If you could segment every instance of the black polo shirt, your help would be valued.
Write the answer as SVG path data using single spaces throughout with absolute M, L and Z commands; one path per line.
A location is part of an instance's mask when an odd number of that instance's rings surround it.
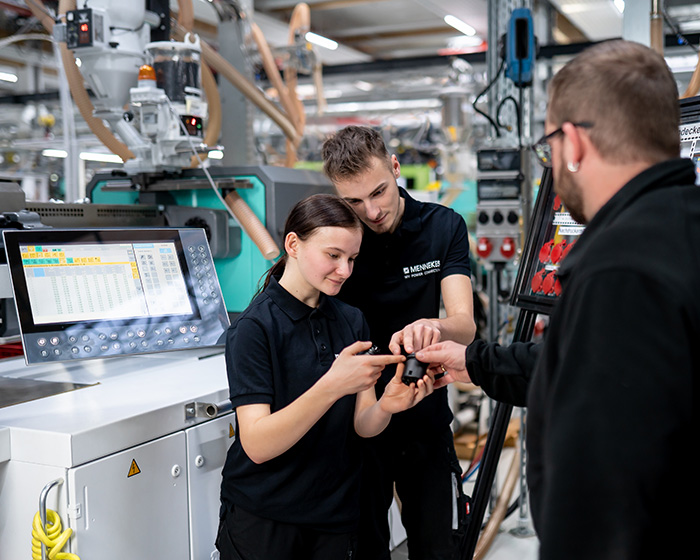
M 386 353 L 391 336 L 411 322 L 421 318 L 435 318 L 439 316 L 441 294 L 440 283 L 444 277 L 454 274 L 470 275 L 468 231 L 463 218 L 453 210 L 442 205 L 416 201 L 403 189 L 399 188 L 400 195 L 406 200 L 402 221 L 393 233 L 377 234 L 365 226 L 362 245 L 351 276 L 344 285 L 338 297 L 363 312 L 369 325 L 372 341 Z M 443 426 L 451 422 L 452 416 L 448 405 L 446 389 L 441 389 L 410 410 L 394 415 L 390 428 L 408 423 L 412 432 L 421 427 Z M 386 368 L 378 387 L 379 395 L 395 370 L 393 368 Z
M 234 408 L 248 404 L 267 403 L 273 413 L 288 405 L 311 387 L 327 371 L 340 351 L 357 340 L 369 340 L 368 326 L 361 312 L 336 299 L 322 294 L 317 308 L 312 308 L 292 296 L 272 277 L 269 285 L 236 320 L 227 333 L 226 360 L 231 400 Z M 233 504 L 264 518 L 336 532 L 353 530 L 359 514 L 358 496 L 359 472 L 359 436 L 355 433 L 353 420 L 356 397 L 351 395 L 342 398 L 290 449 L 278 457 L 259 465 L 252 462 L 236 438 L 230 449 L 223 471 L 222 504 L 227 507 Z

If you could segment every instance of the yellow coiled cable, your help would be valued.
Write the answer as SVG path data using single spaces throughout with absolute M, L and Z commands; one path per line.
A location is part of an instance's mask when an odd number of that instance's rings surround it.
M 72 529 L 68 528 L 62 532 L 61 520 L 58 514 L 54 510 L 46 509 L 46 527 L 42 526 L 41 518 L 39 512 L 35 514 L 32 527 L 32 560 L 42 560 L 42 543 L 46 546 L 47 556 L 50 560 L 80 560 L 79 556 L 75 554 L 61 551 L 72 534 Z

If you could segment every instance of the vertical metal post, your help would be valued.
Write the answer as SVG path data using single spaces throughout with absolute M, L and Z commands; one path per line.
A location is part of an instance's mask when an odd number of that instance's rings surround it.
M 525 443 L 526 439 L 527 419 L 527 410 L 524 408 L 520 410 L 520 417 L 521 423 L 519 436 L 520 458 L 519 495 L 519 504 L 518 525 L 510 531 L 512 535 L 519 537 L 529 537 L 535 535 L 529 520 L 529 507 L 526 476 L 526 448 Z
M 39 503 L 39 511 L 42 527 L 42 529 L 45 529 L 47 520 L 47 509 L 46 504 L 50 490 L 54 487 L 63 483 L 63 479 L 59 478 L 50 482 L 45 485 L 40 494 Z M 41 552 L 42 560 L 47 560 L 46 547 L 42 541 L 41 546 Z

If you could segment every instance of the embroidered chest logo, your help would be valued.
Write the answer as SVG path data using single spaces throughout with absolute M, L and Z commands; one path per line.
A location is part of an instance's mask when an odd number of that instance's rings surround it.
M 404 278 L 406 279 L 420 277 L 438 272 L 440 270 L 441 262 L 440 260 L 436 260 L 432 261 L 429 261 L 425 263 L 411 266 L 403 267 Z

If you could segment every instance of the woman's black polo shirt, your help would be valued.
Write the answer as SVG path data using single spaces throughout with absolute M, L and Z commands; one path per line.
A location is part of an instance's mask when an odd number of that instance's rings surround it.
M 237 319 L 227 333 L 226 360 L 231 400 L 234 408 L 248 404 L 267 403 L 274 412 L 286 406 L 308 390 L 329 369 L 339 351 L 358 340 L 369 340 L 368 326 L 361 312 L 340 301 L 322 294 L 317 309 L 307 306 L 282 288 L 272 277 L 268 286 Z M 359 514 L 359 453 L 357 447 L 359 441 L 353 422 L 356 397 L 351 395 L 342 398 L 290 449 L 278 457 L 259 465 L 250 461 L 237 438 L 230 448 L 224 468 L 221 497 L 223 506 L 228 507 L 233 504 L 261 517 L 336 532 L 353 530 Z
M 360 252 L 356 260 L 352 275 L 345 283 L 338 297 L 363 312 L 369 325 L 372 342 L 388 354 L 388 344 L 393 334 L 419 318 L 439 318 L 442 279 L 453 274 L 471 275 L 467 226 L 461 215 L 441 204 L 417 202 L 403 189 L 398 190 L 406 202 L 401 222 L 394 232 L 377 234 L 365 226 Z M 387 434 L 398 428 L 402 433 L 448 425 L 453 418 L 449 408 L 446 389 L 442 388 L 410 410 L 394 415 Z M 394 368 L 386 368 L 377 389 L 379 395 L 394 372 Z

